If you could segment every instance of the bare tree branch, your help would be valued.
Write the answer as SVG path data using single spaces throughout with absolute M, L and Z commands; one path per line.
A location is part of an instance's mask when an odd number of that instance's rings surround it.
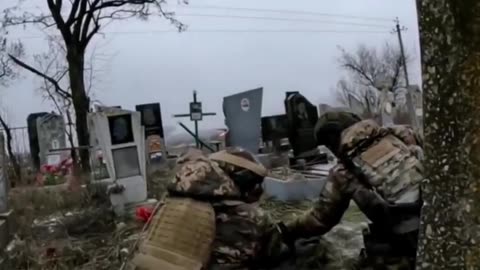
M 66 25 L 67 27 L 71 27 L 71 26 L 75 21 L 75 17 L 77 13 L 81 0 L 70 0 L 73 1 L 71 4 L 72 5 L 70 11 L 70 13 L 66 21 Z
M 19 56 L 23 55 L 23 47 L 21 43 L 15 43 L 10 46 L 7 41 L 5 37 L 0 36 L 0 84 L 7 85 L 9 81 L 15 78 L 17 74 L 17 70 L 13 68 L 11 61 L 7 55 L 9 53 Z M 12 142 L 12 136 L 10 128 L 7 122 L 0 112 L 0 127 L 2 127 L 5 133 L 6 137 L 6 143 L 9 159 L 14 169 L 14 172 L 17 180 L 20 180 L 21 176 L 21 169 L 17 159 L 13 151 Z
M 340 65 L 346 72 L 346 78 L 339 81 L 336 91 L 337 101 L 346 106 L 351 106 L 350 98 L 355 98 L 355 105 L 362 104 L 366 112 L 371 113 L 379 109 L 380 101 L 377 94 L 382 90 L 382 83 L 388 83 L 389 91 L 394 92 L 405 84 L 404 75 L 402 71 L 403 65 L 402 57 L 399 49 L 392 47 L 387 43 L 379 54 L 375 48 L 369 48 L 363 45 L 359 46 L 354 53 L 349 53 L 340 47 L 341 55 L 338 61 Z M 407 58 L 407 63 L 409 62 L 409 58 Z
M 375 87 L 375 82 L 373 78 L 368 75 L 365 71 L 366 70 L 361 69 L 359 66 L 352 63 L 346 63 L 341 66 L 344 68 L 357 73 L 365 79 L 368 83 L 366 86 L 369 85 Z
M 87 91 L 85 79 L 85 56 L 89 45 L 93 39 L 102 29 L 104 22 L 110 22 L 114 20 L 136 17 L 144 19 L 154 15 L 158 15 L 170 21 L 180 32 L 186 27 L 174 17 L 174 13 L 166 12 L 163 8 L 164 0 L 69 0 L 69 4 L 61 0 L 45 0 L 48 6 L 49 12 L 48 16 L 41 14 L 18 14 L 18 9 L 13 8 L 4 10 L 3 26 L 34 24 L 42 25 L 48 27 L 55 25 L 61 35 L 63 43 L 61 47 L 65 49 L 65 59 L 68 65 L 68 76 L 69 82 L 68 86 L 62 88 L 56 76 L 61 76 L 57 71 L 66 69 L 57 69 L 55 76 L 48 75 L 16 58 L 12 57 L 16 64 L 39 76 L 54 86 L 55 93 L 65 99 L 72 99 L 72 103 L 75 110 L 76 131 L 79 145 L 89 145 L 87 114 L 90 109 L 90 101 Z M 90 168 L 88 151 L 82 150 L 80 154 L 82 165 L 87 173 Z
M 54 95 L 50 90 L 49 82 L 46 80 L 44 80 L 44 87 L 45 91 L 50 99 L 51 99 L 55 106 L 59 114 L 64 114 L 61 112 L 63 112 L 60 106 L 59 105 L 57 100 Z
M 49 82 L 53 85 L 55 86 L 55 91 L 64 98 L 67 99 L 71 99 L 72 95 L 66 91 L 59 85 L 58 81 L 51 77 L 43 73 L 31 66 L 20 60 L 14 56 L 13 55 L 9 55 L 9 56 L 14 62 L 14 63 L 27 70 L 41 77 Z

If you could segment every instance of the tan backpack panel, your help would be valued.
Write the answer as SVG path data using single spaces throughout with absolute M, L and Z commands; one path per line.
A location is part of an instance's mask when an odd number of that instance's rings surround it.
M 353 163 L 357 168 L 366 178 L 382 197 L 391 203 L 410 203 L 418 201 L 419 197 L 419 184 L 424 179 L 423 174 L 423 167 L 418 159 L 402 141 L 392 135 L 388 135 L 366 149 L 356 157 L 353 157 Z
M 140 246 L 140 253 L 134 258 L 133 263 L 142 269 L 151 270 L 157 269 L 176 270 L 199 270 L 205 268 L 208 264 L 210 258 L 212 246 L 215 236 L 215 215 L 214 210 L 211 204 L 202 202 L 187 198 L 168 198 L 163 206 L 153 218 L 149 227 L 146 238 Z
M 216 161 L 220 161 L 228 163 L 242 168 L 247 169 L 257 174 L 257 175 L 265 177 L 268 173 L 267 169 L 262 165 L 261 164 L 257 164 L 251 161 L 241 157 L 236 156 L 226 152 L 227 151 L 221 151 L 212 154 L 208 157 L 212 160 Z

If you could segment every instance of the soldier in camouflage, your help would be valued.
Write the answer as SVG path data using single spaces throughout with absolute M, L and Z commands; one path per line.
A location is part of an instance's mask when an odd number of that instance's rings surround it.
M 198 152 L 191 152 L 178 160 L 181 166 L 172 183 L 168 188 L 170 196 L 181 197 L 187 197 L 209 203 L 214 207 L 216 220 L 215 237 L 212 248 L 211 265 L 209 269 L 257 269 L 264 252 L 262 236 L 273 226 L 270 220 L 256 205 L 262 192 L 261 184 L 266 173 L 265 169 L 252 154 L 238 148 L 233 148 L 223 152 L 214 154 L 208 157 Z M 250 165 L 244 166 L 240 165 L 246 160 L 250 161 Z
M 423 157 L 422 140 L 410 127 L 404 126 L 381 127 L 371 120 L 361 120 L 358 116 L 344 112 L 323 114 L 315 128 L 318 144 L 327 146 L 338 158 L 339 162 L 330 172 L 326 184 L 321 193 L 318 201 L 308 213 L 287 224 L 279 223 L 277 232 L 290 247 L 298 238 L 307 238 L 324 234 L 339 223 L 351 200 L 355 202 L 371 222 L 368 230 L 364 231 L 365 248 L 363 252 L 367 268 L 379 264 L 384 265 L 390 260 L 393 267 L 380 269 L 413 269 L 412 263 L 415 257 L 420 211 L 422 202 L 420 195 L 420 183 L 423 179 L 423 171 L 421 163 Z

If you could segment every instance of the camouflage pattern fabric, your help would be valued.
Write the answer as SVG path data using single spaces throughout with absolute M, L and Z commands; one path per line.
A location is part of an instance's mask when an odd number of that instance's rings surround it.
M 412 127 L 403 125 L 399 125 L 387 127 L 380 127 L 375 121 L 371 120 L 364 120 L 356 124 L 345 130 L 342 134 L 341 144 L 342 152 L 346 152 L 355 148 L 359 143 L 375 137 L 383 137 L 389 134 L 393 135 L 399 139 L 408 146 L 423 146 L 423 136 L 420 134 L 414 131 Z
M 297 219 L 287 224 L 290 233 L 296 238 L 307 238 L 323 234 L 339 223 L 351 200 L 354 201 L 372 222 L 381 221 L 382 217 L 382 210 L 387 208 L 386 202 L 370 183 L 360 180 L 347 170 L 346 166 L 340 162 L 330 172 L 325 186 L 321 192 L 318 202 L 314 205 L 312 209 Z M 374 122 L 370 120 L 364 120 L 354 125 L 342 133 L 342 141 L 341 150 L 349 153 L 354 151 L 364 142 L 373 138 L 380 138 L 391 135 L 400 140 L 409 148 L 413 146 L 421 147 L 421 142 L 410 127 L 398 126 L 387 128 L 380 127 Z
M 413 203 L 419 201 L 419 187 L 420 183 L 423 179 L 423 166 L 408 146 L 392 135 L 388 135 L 375 143 L 362 153 L 352 158 L 354 166 L 365 176 L 369 184 L 387 201 L 392 204 L 405 203 Z
M 209 159 L 200 153 L 196 152 L 191 152 L 179 159 L 180 167 L 168 189 L 171 196 L 180 196 L 189 197 L 211 203 L 214 208 L 216 217 L 216 236 L 212 248 L 211 269 L 256 269 L 255 265 L 260 258 L 260 255 L 263 251 L 263 237 L 272 225 L 269 217 L 256 207 L 255 203 L 247 203 L 241 195 L 239 190 L 234 181 L 228 176 L 227 172 L 232 169 L 225 164 L 220 164 Z
M 216 238 L 213 247 L 213 256 L 214 264 L 222 266 L 229 269 L 237 269 L 247 267 L 254 269 L 256 264 L 260 263 L 260 256 L 263 252 L 264 246 L 262 239 L 265 234 L 272 224 L 269 217 L 254 205 L 248 204 L 241 204 L 237 206 L 230 206 L 219 204 L 214 205 L 217 215 L 217 229 Z
M 218 163 L 210 160 L 206 157 L 200 154 L 194 152 L 190 152 L 179 160 L 181 166 L 172 182 L 168 188 L 171 193 L 201 199 L 211 200 L 226 199 L 240 199 L 240 192 L 234 183 L 220 167 Z

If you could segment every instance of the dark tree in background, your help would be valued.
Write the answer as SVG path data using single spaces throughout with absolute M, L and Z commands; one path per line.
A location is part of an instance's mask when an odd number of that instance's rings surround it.
M 78 155 L 75 146 L 73 126 L 73 120 L 72 116 L 74 112 L 72 105 L 72 96 L 68 78 L 68 64 L 66 61 L 66 53 L 59 39 L 54 36 L 48 36 L 48 51 L 33 56 L 34 61 L 33 64 L 27 64 L 16 57 L 11 57 L 11 60 L 19 66 L 27 70 L 40 77 L 43 80 L 38 89 L 43 98 L 47 101 L 51 103 L 59 114 L 66 118 L 67 123 L 67 127 L 65 131 L 69 143 L 71 147 L 71 157 L 74 162 L 74 172 L 79 173 Z M 88 59 L 85 63 L 85 67 L 84 71 L 86 94 L 89 99 L 94 102 L 92 90 L 93 85 L 97 81 L 101 74 L 101 70 L 94 68 L 94 63 L 98 62 L 100 55 L 96 55 L 96 48 L 94 47 Z
M 85 82 L 85 57 L 86 51 L 93 38 L 98 34 L 104 24 L 113 20 L 122 20 L 137 17 L 145 19 L 154 15 L 159 15 L 171 21 L 179 30 L 183 30 L 183 25 L 174 18 L 172 13 L 165 12 L 163 8 L 166 0 L 43 0 L 48 8 L 48 14 L 24 12 L 19 8 L 11 8 L 4 11 L 4 26 L 10 26 L 30 24 L 36 24 L 48 28 L 55 28 L 61 36 L 68 66 L 69 88 L 75 115 L 76 132 L 79 146 L 89 146 L 89 135 L 87 125 L 87 114 L 90 108 L 90 101 L 88 97 Z M 84 149 L 80 151 L 80 159 L 84 172 L 90 171 L 88 150 Z M 50 80 L 41 74 L 36 74 L 32 68 L 28 69 L 29 65 L 17 58 L 12 56 L 16 63 L 54 84 L 54 80 Z
M 5 35 L 0 34 L 0 87 L 8 85 L 8 83 L 18 75 L 17 71 L 12 61 L 8 56 L 8 54 L 19 56 L 23 55 L 23 47 L 21 43 L 17 42 L 9 43 Z M 3 129 L 5 133 L 7 150 L 9 157 L 10 162 L 13 168 L 16 179 L 20 181 L 21 175 L 21 169 L 17 159 L 13 151 L 12 142 L 12 136 L 10 127 L 5 116 L 0 113 L 0 129 Z M 2 100 L 2 94 L 0 91 L 0 100 Z
M 436 0 L 424 0 L 418 2 L 422 55 L 425 125 L 426 176 L 428 180 L 424 186 L 424 197 L 425 203 L 422 213 L 422 221 L 417 262 L 417 269 L 480 269 L 480 263 L 480 1 Z
M 338 60 L 341 69 L 345 71 L 345 77 L 338 82 L 335 92 L 337 100 L 343 105 L 350 106 L 349 99 L 352 95 L 363 108 L 366 114 L 371 115 L 380 105 L 379 100 L 372 101 L 368 98 L 372 96 L 376 96 L 382 91 L 381 86 L 388 83 L 389 92 L 394 92 L 398 89 L 406 86 L 403 70 L 403 63 L 400 49 L 393 46 L 387 43 L 381 50 L 363 45 L 359 46 L 356 51 L 352 52 L 347 51 L 341 47 L 341 55 Z M 410 58 L 407 54 L 406 59 L 408 65 Z

